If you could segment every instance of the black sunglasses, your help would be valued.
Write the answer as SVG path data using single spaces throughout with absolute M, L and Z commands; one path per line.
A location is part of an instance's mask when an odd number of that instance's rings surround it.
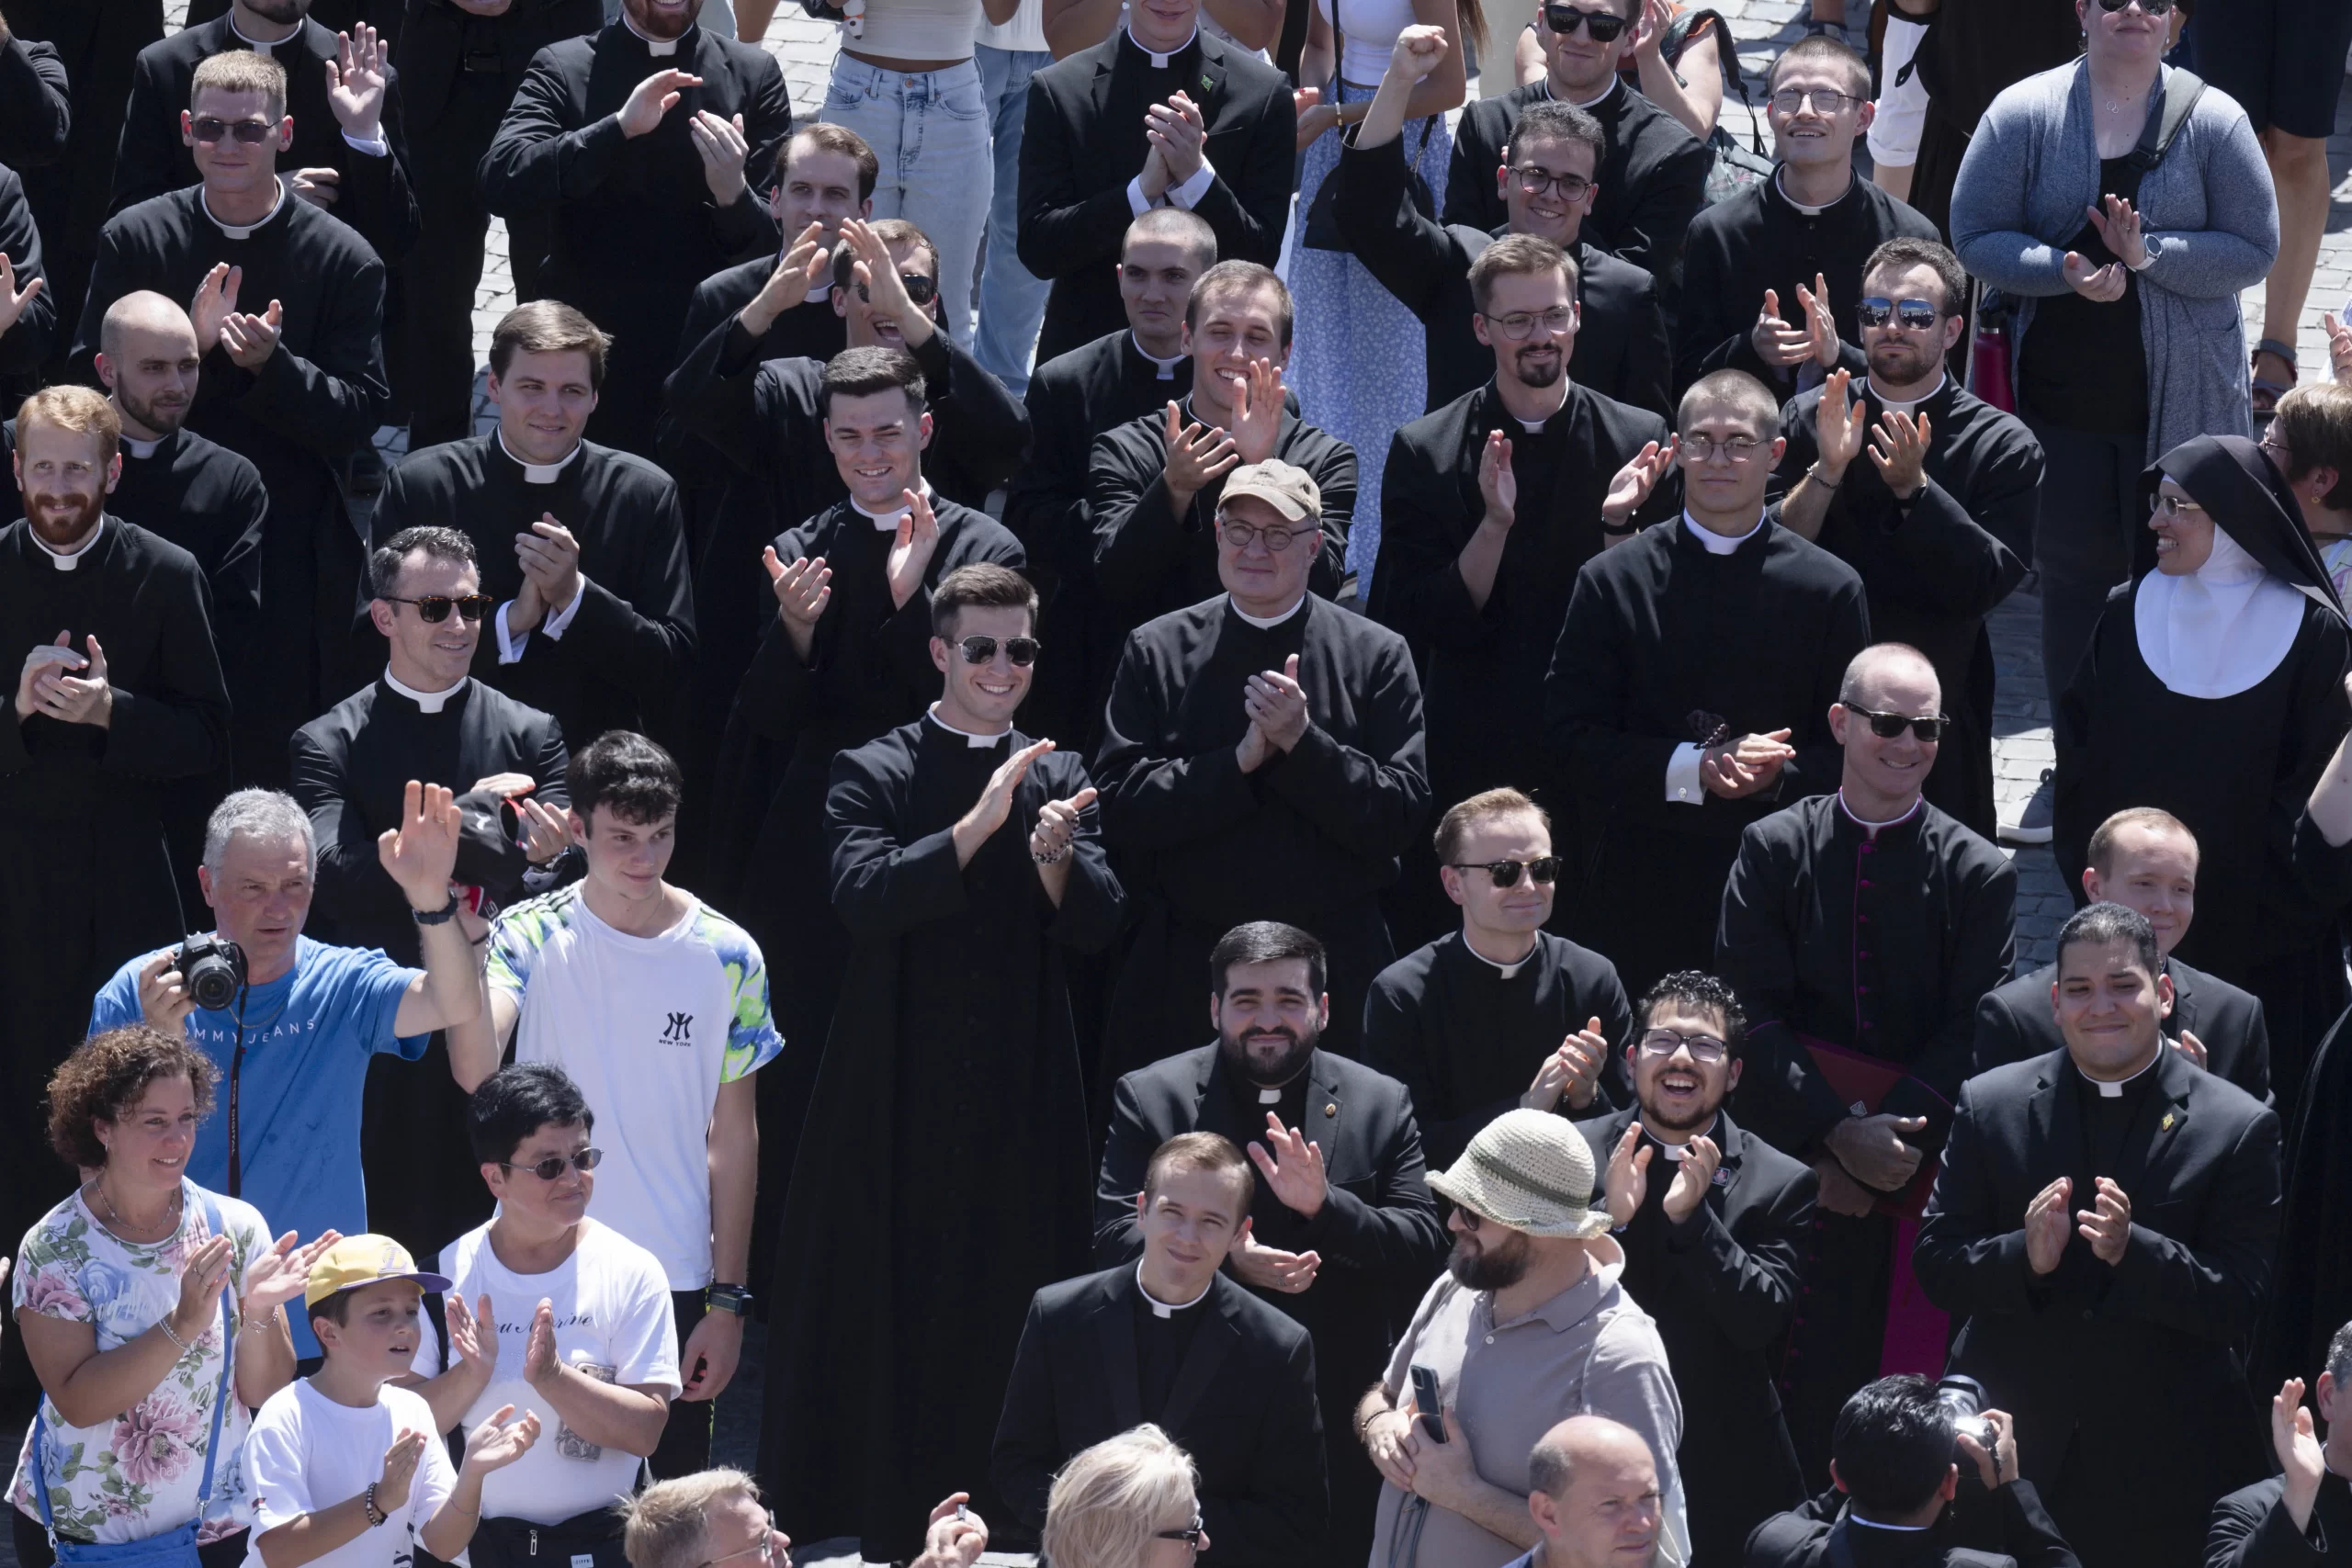
M 1454 863 L 1451 867 L 1459 871 L 1485 870 L 1498 888 L 1508 888 L 1517 885 L 1523 868 L 1537 886 L 1549 886 L 1556 880 L 1561 860 L 1555 855 L 1544 855 L 1526 863 L 1503 860 L 1489 863 Z
M 1907 727 L 1920 742 L 1929 744 L 1939 743 L 1952 721 L 1949 717 L 1940 716 L 1916 716 L 1894 713 L 1873 711 L 1849 704 L 1849 712 L 1867 720 L 1871 733 L 1878 738 L 1890 739 L 1899 737 Z
M 389 602 L 413 605 L 420 619 L 429 624 L 438 624 L 446 620 L 454 606 L 464 621 L 473 623 L 481 621 L 493 606 L 494 601 L 491 596 L 480 593 L 455 598 L 439 595 L 408 598 L 386 595 L 382 596 Z
M 993 659 L 999 648 L 999 638 L 983 635 L 974 635 L 964 637 L 956 644 L 966 662 L 974 665 L 986 664 Z M 1002 647 L 1010 663 L 1017 667 L 1027 667 L 1034 663 L 1041 649 L 1039 640 L 1029 637 L 1014 637 L 1003 640 Z
M 1917 331 L 1930 330 L 1937 322 L 1939 313 L 1936 305 L 1925 300 L 1910 298 L 1893 302 L 1883 297 L 1868 297 L 1858 300 L 1856 306 L 1858 323 L 1866 328 L 1883 328 L 1892 320 L 1898 321 L 1903 328 Z
M 1187 1529 L 1155 1531 L 1155 1539 L 1182 1541 L 1194 1551 L 1199 1551 L 1201 1538 L 1204 1533 L 1202 1516 L 1196 1511 L 1193 1524 Z
M 251 120 L 227 121 L 209 116 L 192 119 L 190 130 L 194 140 L 200 143 L 214 144 L 228 137 L 243 145 L 259 147 L 277 133 L 277 126 L 267 121 Z
M 918 307 L 928 307 L 938 295 L 936 280 L 922 275 L 899 274 L 899 279 L 911 303 Z M 860 283 L 855 287 L 860 301 L 869 303 L 871 299 L 869 284 Z
M 1593 40 L 1604 44 L 1617 40 L 1629 24 L 1628 18 L 1611 13 L 1585 11 L 1566 6 L 1547 6 L 1542 10 L 1546 26 L 1555 33 L 1564 38 L 1571 34 L 1580 23 Z
M 583 1172 L 593 1171 L 602 1160 L 602 1150 L 592 1147 L 581 1150 L 568 1156 L 554 1156 L 527 1166 L 521 1166 L 501 1161 L 503 1169 L 526 1169 L 543 1181 L 551 1182 L 560 1179 L 569 1166 Z
M 2175 0 L 2139 0 L 2143 13 L 2151 17 L 2167 15 L 2174 7 Z M 2109 13 L 2120 13 L 2132 0 L 2098 0 L 2101 9 Z

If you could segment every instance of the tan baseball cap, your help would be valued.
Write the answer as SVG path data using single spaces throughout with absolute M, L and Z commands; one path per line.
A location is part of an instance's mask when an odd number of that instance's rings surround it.
M 410 1254 L 395 1241 L 379 1235 L 366 1234 L 343 1238 L 314 1263 L 307 1279 L 305 1304 L 313 1306 L 330 1295 L 366 1285 L 394 1280 L 414 1281 L 426 1292 L 447 1291 L 451 1282 L 447 1277 L 417 1269 Z
M 1272 459 L 1237 468 L 1226 478 L 1219 506 L 1238 496 L 1252 496 L 1271 505 L 1287 521 L 1296 523 L 1320 516 L 1320 491 L 1315 480 L 1304 469 L 1282 461 Z

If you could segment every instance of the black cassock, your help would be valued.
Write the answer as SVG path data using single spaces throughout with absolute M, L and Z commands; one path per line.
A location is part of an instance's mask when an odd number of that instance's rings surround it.
M 2352 1482 L 2331 1470 L 2324 1472 L 2307 1530 L 2298 1532 L 2284 1502 L 2284 1480 L 2276 1476 L 2228 1495 L 2217 1504 L 2205 1551 L 2208 1568 L 2319 1568 L 2336 1543 L 2352 1537 Z M 2315 1382 L 2317 1371 L 2302 1375 Z
M 243 369 L 218 346 L 208 350 L 186 427 L 251 460 L 270 500 L 263 540 L 262 593 L 268 611 L 249 657 L 233 662 L 269 672 L 236 714 L 236 764 L 243 777 L 267 784 L 283 780 L 285 738 L 359 680 L 351 626 L 351 605 L 364 566 L 361 539 L 341 500 L 336 468 L 373 438 L 390 402 L 380 344 L 385 269 L 367 242 L 346 225 L 285 191 L 274 214 L 256 226 L 232 234 L 205 215 L 198 186 L 145 201 L 110 219 L 102 233 L 73 357 L 79 378 L 96 384 L 92 363 L 106 310 L 121 297 L 144 288 L 188 302 L 215 263 L 242 268 L 239 309 L 258 314 L 275 299 L 284 309 L 278 347 L 256 372 Z
M 495 619 L 485 620 L 474 661 L 473 675 L 527 705 L 553 716 L 568 743 L 583 747 L 608 728 L 645 729 L 661 719 L 691 667 L 696 651 L 694 610 L 675 485 L 656 465 L 631 454 L 583 442 L 548 483 L 534 482 L 495 433 L 417 452 L 392 468 L 372 517 L 371 538 L 379 546 L 404 527 L 427 524 L 458 528 L 474 542 L 482 591 L 504 605 L 524 585 L 514 539 L 548 513 L 578 540 L 583 585 L 578 610 L 559 638 L 547 635 L 545 619 L 523 639 L 520 659 L 504 663 Z
M 24 184 L 15 170 L 0 165 L 0 252 L 5 252 L 13 268 L 17 289 L 24 289 L 31 280 L 42 280 L 41 291 L 25 304 L 17 321 L 0 336 L 0 376 L 21 380 L 31 377 L 51 355 L 62 332 L 45 271 L 41 241 Z
M 1130 1069 L 1198 1044 L 1208 1026 L 1208 953 L 1229 928 L 1248 920 L 1281 919 L 1316 934 L 1328 949 L 1330 1010 L 1323 1048 L 1355 1056 L 1363 989 L 1394 955 L 1378 899 L 1429 810 L 1420 693 L 1409 649 L 1400 637 L 1309 592 L 1289 616 L 1269 628 L 1250 624 L 1224 595 L 1148 622 L 1130 637 L 1109 700 L 1105 739 L 1096 763 L 1107 838 L 1138 907 L 1140 924 L 1116 980 L 1100 1081 L 1106 1086 Z M 1249 724 L 1242 699 L 1248 680 L 1296 656 L 1310 719 L 1304 738 L 1246 774 L 1235 755 Z
M 825 809 L 836 909 L 854 942 L 777 1246 L 775 1345 L 767 1383 L 759 1468 L 783 1512 L 822 1536 L 856 1535 L 876 1558 L 902 1560 L 921 1551 L 923 1517 L 940 1495 L 967 1488 L 987 1517 L 989 1451 L 1022 1326 L 1035 1291 L 1087 1267 L 1090 1138 L 1064 970 L 1066 953 L 1099 951 L 1117 933 L 1125 898 L 1103 854 L 1092 807 L 1083 812 L 1059 908 L 1047 897 L 1027 848 L 1042 807 L 1088 787 L 1080 758 L 1053 751 L 1030 765 L 1006 821 L 960 869 L 951 828 L 981 796 L 995 768 L 1032 739 L 1016 731 L 983 746 L 922 717 L 834 760 Z
M 1639 996 L 1664 973 L 1710 963 L 1724 886 L 1745 827 L 1792 801 L 1835 785 L 1843 761 L 1826 722 L 1847 664 L 1871 640 L 1863 587 L 1850 568 L 1780 525 L 1769 510 L 1761 525 L 1727 555 L 1714 555 L 1695 536 L 1687 517 L 1653 527 L 1588 562 L 1577 578 L 1546 680 L 1544 722 L 1557 774 L 1578 798 L 1579 843 L 1568 847 L 1560 902 L 1571 935 L 1613 960 L 1629 995 Z M 1719 725 L 1733 737 L 1791 728 L 1796 752 L 1772 787 L 1737 801 L 1713 796 L 1692 781 L 1687 800 L 1668 800 L 1668 771 L 1679 745 L 1705 743 Z
M 1521 964 L 1499 966 L 1471 950 L 1459 931 L 1401 957 L 1377 976 L 1365 996 L 1362 1053 L 1364 1063 L 1402 1081 L 1408 1088 L 1431 1162 L 1442 1168 L 1452 1163 L 1476 1131 L 1520 1102 L 1547 1056 L 1596 1016 L 1611 1046 L 1592 1102 L 1584 1108 L 1556 1107 L 1562 1115 L 1596 1116 L 1633 1103 L 1622 1054 L 1632 1030 L 1631 1008 L 1613 967 L 1600 955 L 1548 932 L 1537 932 L 1537 946 Z
M 1924 466 L 1925 486 L 1907 504 L 1898 502 L 1866 453 L 1850 465 L 1831 500 L 1816 541 L 1862 576 L 1874 637 L 1913 645 L 1928 657 L 1939 675 L 1943 712 L 1953 720 L 1924 790 L 1927 799 L 1987 839 L 1997 830 L 1991 750 L 1995 663 L 1984 618 L 2025 576 L 2044 461 L 2039 444 L 2021 421 L 1973 396 L 1948 379 L 1911 412 L 1930 422 L 1932 434 Z M 1816 424 L 1820 389 L 1792 399 L 1783 409 L 1781 432 L 1787 441 L 1780 475 L 1792 486 L 1818 457 Z M 1885 410 L 1865 378 L 1854 381 L 1872 431 Z
M 662 56 L 619 20 L 596 34 L 550 44 L 534 59 L 480 168 L 483 204 L 500 217 L 551 215 L 552 236 L 540 280 L 545 294 L 578 308 L 615 338 L 603 394 L 587 433 L 600 442 L 651 457 L 662 391 L 694 287 L 718 269 L 778 244 L 775 222 L 760 193 L 772 184 L 775 151 L 790 131 L 790 104 L 779 66 L 766 52 L 695 26 Z M 724 208 L 714 202 L 688 129 L 696 111 L 744 117 L 750 189 Z M 663 69 L 685 70 L 701 78 L 645 137 L 627 139 L 616 118 L 638 83 Z
M 0 1224 L 30 1224 L 66 1185 L 41 1130 L 48 1073 L 83 1039 L 93 994 L 125 959 L 185 935 L 183 913 L 163 830 L 163 804 L 174 783 L 209 774 L 228 752 L 229 704 L 210 632 L 203 574 L 187 551 L 109 515 L 97 537 L 62 571 L 21 520 L 0 529 L 0 660 L 20 671 L 26 653 L 64 633 L 85 658 L 89 636 L 99 639 L 114 695 L 107 728 L 39 716 L 0 724 L 0 863 L 7 865 L 9 897 L 0 904 L 0 1011 L 9 1043 L 0 1156 Z

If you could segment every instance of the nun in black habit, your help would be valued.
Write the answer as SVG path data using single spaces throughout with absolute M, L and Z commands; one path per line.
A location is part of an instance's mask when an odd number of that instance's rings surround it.
M 2352 716 L 2340 680 L 2352 660 L 2352 637 L 2285 484 L 2252 440 L 2229 435 L 2199 437 L 2166 453 L 2141 479 L 2147 525 L 2138 540 L 2135 579 L 2111 594 L 2087 652 L 2056 713 L 2055 850 L 2069 887 L 2079 887 L 2091 831 L 2112 812 L 2135 806 L 2168 809 L 2194 831 L 2201 848 L 2198 920 L 2177 947 L 2179 958 L 2250 990 L 2264 1003 L 2281 1112 L 2290 1116 L 2316 1036 L 2344 1007 L 2346 987 L 2332 907 L 2295 870 L 2294 840 L 2306 800 Z

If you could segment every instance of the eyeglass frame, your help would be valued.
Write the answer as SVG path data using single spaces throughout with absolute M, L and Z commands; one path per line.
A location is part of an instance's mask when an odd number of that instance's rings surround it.
M 1253 539 L 1261 540 L 1271 555 L 1285 552 L 1296 539 L 1310 530 L 1305 526 L 1293 527 L 1277 525 L 1261 526 L 1228 518 L 1221 514 L 1214 520 L 1219 543 L 1245 552 Z M 1244 536 L 1238 539 L 1230 536 L 1237 532 Z
M 507 1161 L 498 1162 L 503 1169 L 526 1171 L 545 1182 L 552 1182 L 562 1179 L 568 1168 L 584 1174 L 593 1172 L 601 1162 L 605 1152 L 591 1145 L 567 1156 L 552 1156 L 527 1166 Z M 551 1165 L 556 1168 L 552 1172 L 548 1169 Z
M 417 608 L 420 620 L 429 625 L 442 625 L 453 611 L 465 622 L 478 625 L 486 619 L 496 604 L 494 596 L 477 592 L 469 595 L 428 595 L 413 597 L 381 594 L 376 596 L 388 603 L 409 604 Z M 446 607 L 437 615 L 428 614 L 425 606 L 437 604 Z M 465 607 L 469 604 L 477 606 L 474 614 L 468 615 Z
M 1864 719 L 1872 734 L 1881 739 L 1894 739 L 1907 728 L 1921 744 L 1938 745 L 1949 731 L 1954 721 L 1947 715 L 1915 716 L 1865 708 L 1854 704 L 1845 704 L 1847 711 Z M 1891 730 L 1882 728 L 1883 723 L 1894 720 L 1894 728 Z M 1925 732 L 1921 727 L 1932 727 L 1933 734 Z
M 1205 1533 L 1203 1515 L 1196 1506 L 1192 1526 L 1187 1529 L 1154 1531 L 1153 1540 L 1182 1540 L 1193 1553 L 1197 1553 L 1201 1551 L 1200 1540 Z
M 1781 114 L 1792 116 L 1803 111 L 1809 102 L 1815 112 L 1831 118 L 1871 101 L 1867 96 L 1852 95 L 1832 88 L 1809 88 L 1791 86 L 1773 89 L 1767 96 L 1767 105 Z M 1783 94 L 1798 95 L 1794 102 L 1783 107 L 1781 101 Z M 1822 100 L 1831 97 L 1838 100 L 1837 107 L 1827 107 Z
M 1571 36 L 1580 26 L 1594 42 L 1604 45 L 1615 43 L 1634 23 L 1634 18 L 1609 12 L 1581 10 L 1568 5 L 1548 3 L 1538 6 L 1538 14 L 1548 30 L 1563 39 Z M 1573 19 L 1567 28 L 1557 27 L 1552 19 L 1555 13 L 1565 13 Z M 1607 24 L 1610 29 L 1605 37 L 1595 24 Z
M 1750 462 L 1769 444 L 1765 439 L 1745 434 L 1726 438 L 1720 442 L 1703 433 L 1690 435 L 1678 435 L 1674 438 L 1677 459 L 1687 456 L 1694 465 L 1703 466 L 1712 462 L 1720 452 L 1729 465 L 1737 466 Z M 1747 444 L 1743 450 L 1736 446 L 1743 442 Z
M 1553 174 L 1535 164 L 1510 167 L 1510 172 L 1522 192 L 1531 197 L 1540 197 L 1555 190 L 1563 200 L 1572 202 L 1579 200 L 1599 183 L 1594 178 L 1574 174 Z M 1568 188 L 1571 181 L 1577 188 Z
M 978 666 L 990 663 L 999 650 L 1000 639 L 985 634 L 973 634 L 957 639 L 952 644 L 967 665 Z M 1018 636 L 1001 639 L 1001 648 L 1009 663 L 1017 668 L 1027 668 L 1035 663 L 1043 648 L 1042 641 L 1032 636 Z M 973 644 L 985 644 L 987 648 L 976 654 Z M 1015 645 L 1025 645 L 1025 652 Z
M 766 1529 L 761 1542 L 697 1563 L 694 1568 L 716 1568 L 716 1564 L 730 1561 L 753 1552 L 760 1552 L 766 1562 L 774 1563 L 778 1554 L 775 1540 L 779 1534 L 773 1509 L 765 1512 Z
M 1533 335 L 1539 321 L 1546 322 L 1546 330 L 1555 335 L 1575 330 L 1578 324 L 1578 310 L 1572 305 L 1540 311 L 1514 312 L 1507 316 L 1492 316 L 1481 311 L 1474 312 L 1497 329 L 1507 341 L 1517 343 L 1525 342 Z M 1564 318 L 1557 325 L 1548 324 L 1548 318 L 1555 312 Z M 1515 320 L 1521 321 L 1521 329 L 1514 333 L 1510 324 Z
M 2208 513 L 2209 509 L 2188 497 L 2165 494 L 2160 491 L 2151 500 L 2150 510 L 2152 515 L 2162 515 L 2168 521 L 2178 523 L 2185 513 Z
M 1857 323 L 1863 329 L 1883 329 L 1893 327 L 1913 332 L 1933 331 L 1944 320 L 1941 309 L 1931 301 L 1915 298 L 1896 299 L 1877 296 L 1866 296 L 1856 300 Z M 1923 322 L 1905 319 L 1905 307 L 1916 307 L 1928 311 L 1928 319 Z M 1887 312 L 1883 319 L 1873 321 L 1867 315 L 1882 310 Z
M 1694 1063 L 1702 1066 L 1714 1065 L 1730 1059 L 1731 1048 L 1728 1042 L 1713 1035 L 1686 1035 L 1671 1030 L 1655 1028 L 1646 1030 L 1634 1043 L 1636 1055 L 1669 1060 L 1678 1054 L 1687 1050 Z M 1671 1040 L 1674 1044 L 1665 1049 L 1655 1049 L 1651 1042 L 1661 1038 Z
M 1497 889 L 1516 886 L 1522 872 L 1529 877 L 1532 885 L 1542 886 L 1555 886 L 1563 858 L 1556 854 L 1546 854 L 1524 862 L 1503 859 L 1484 863 L 1447 863 L 1447 868 L 1460 872 L 1485 871 Z M 1503 874 L 1505 868 L 1509 869 L 1508 879 Z
M 282 122 L 265 119 L 231 119 L 210 115 L 198 117 L 189 114 L 186 128 L 187 133 L 199 144 L 213 145 L 227 138 L 248 147 L 263 147 L 280 134 Z M 208 137 L 203 128 L 217 125 L 220 130 Z

